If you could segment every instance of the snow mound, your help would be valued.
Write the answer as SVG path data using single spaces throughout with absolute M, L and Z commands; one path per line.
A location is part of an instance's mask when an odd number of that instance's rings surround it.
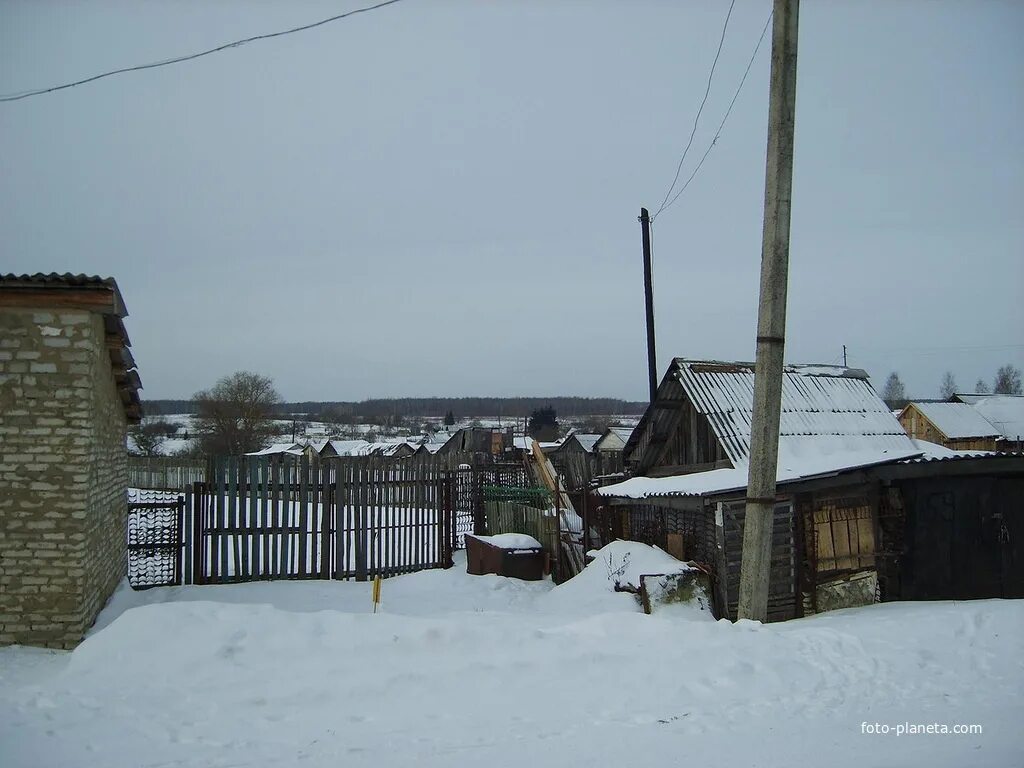
M 693 569 L 659 548 L 635 542 L 618 540 L 587 554 L 594 558 L 580 574 L 553 589 L 540 599 L 546 608 L 571 613 L 642 612 L 642 607 L 635 592 L 639 592 L 641 575 L 684 573 Z

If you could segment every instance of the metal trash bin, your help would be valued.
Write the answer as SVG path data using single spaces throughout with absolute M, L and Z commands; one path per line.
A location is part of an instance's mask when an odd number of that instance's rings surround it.
M 496 536 L 480 536 L 467 534 L 465 538 L 467 558 L 467 573 L 474 575 L 494 574 L 524 580 L 542 580 L 545 574 L 546 554 L 537 540 L 523 534 L 503 534 Z

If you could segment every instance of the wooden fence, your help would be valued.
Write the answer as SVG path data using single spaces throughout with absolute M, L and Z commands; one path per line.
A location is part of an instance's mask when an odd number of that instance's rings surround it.
M 128 456 L 128 487 L 138 489 L 161 490 L 182 490 L 198 482 L 206 482 L 207 466 L 205 460 L 174 457 L 160 457 Z
M 307 458 L 243 457 L 212 460 L 205 469 L 205 480 L 192 483 L 182 491 L 180 569 L 186 583 L 209 584 L 271 579 L 369 579 L 452 565 L 453 551 L 463 545 L 463 536 L 483 526 L 482 484 L 522 482 L 523 475 L 484 466 L 471 455 L 452 454 L 443 456 L 387 457 L 346 457 L 311 460 Z M 135 510 L 136 516 L 147 514 L 144 506 Z M 134 557 L 146 556 L 136 545 Z M 167 559 L 166 551 L 152 554 Z M 150 524 L 143 518 L 135 527 Z

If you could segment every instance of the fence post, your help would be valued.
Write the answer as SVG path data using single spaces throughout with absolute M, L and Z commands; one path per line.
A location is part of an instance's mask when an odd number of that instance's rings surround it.
M 356 580 L 365 582 L 368 578 L 366 509 L 369 502 L 370 483 L 369 460 L 359 462 L 357 472 L 357 484 L 353 509 L 354 547 L 354 563 L 356 575 Z

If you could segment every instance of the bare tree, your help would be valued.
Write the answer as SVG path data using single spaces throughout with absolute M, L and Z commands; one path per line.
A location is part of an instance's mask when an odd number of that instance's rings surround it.
M 128 429 L 135 449 L 129 451 L 135 455 L 146 456 L 157 456 L 161 454 L 161 450 L 166 438 L 166 424 L 162 422 L 135 424 Z
M 904 384 L 900 379 L 897 372 L 893 371 L 889 376 L 883 388 L 881 395 L 889 408 L 894 410 L 905 406 L 907 401 Z
M 262 449 L 277 432 L 272 419 L 273 408 L 282 401 L 271 379 L 254 373 L 242 371 L 220 379 L 212 389 L 196 393 L 193 398 L 196 408 L 194 423 L 204 451 L 207 455 L 237 455 Z
M 998 369 L 993 387 L 993 392 L 999 394 L 1022 395 L 1022 386 L 1021 371 L 1011 364 L 1006 364 Z
M 944 375 L 940 389 L 940 397 L 946 400 L 950 399 L 955 394 L 957 390 L 955 379 L 951 371 L 947 371 Z
M 990 392 L 990 390 L 987 384 L 983 379 L 979 378 L 975 385 L 975 394 L 986 394 Z

